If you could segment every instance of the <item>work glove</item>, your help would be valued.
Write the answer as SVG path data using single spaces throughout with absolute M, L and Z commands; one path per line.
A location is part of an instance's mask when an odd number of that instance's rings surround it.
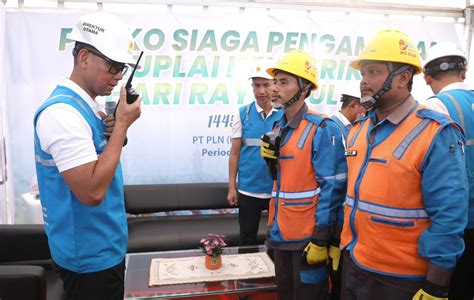
M 262 159 L 263 157 L 266 161 L 269 160 L 277 160 L 277 159 L 279 155 L 280 137 L 276 137 L 274 141 L 271 141 L 269 136 L 265 134 L 261 136 L 261 140 L 262 140 L 260 152 Z
M 331 245 L 329 249 L 328 254 L 329 257 L 331 262 L 331 266 L 333 271 L 337 271 L 339 266 L 341 254 L 341 252 L 338 247 Z
M 425 281 L 423 288 L 422 288 L 414 295 L 413 300 L 448 300 L 448 294 L 449 288 L 447 287 L 443 287 L 435 284 L 428 281 Z
M 278 166 L 278 161 L 280 142 L 280 136 L 276 137 L 273 142 L 267 134 L 261 136 L 262 141 L 260 150 L 261 156 L 265 161 L 269 169 L 272 180 L 277 180 Z
M 414 295 L 413 300 L 448 300 L 448 298 L 446 297 L 436 297 L 429 294 L 422 289 L 421 289 Z
M 306 260 L 306 262 L 310 265 L 320 264 L 324 263 L 325 264 L 327 263 L 329 258 L 328 254 L 328 250 L 326 246 L 325 245 L 321 246 L 312 241 L 313 242 L 309 242 L 303 252 L 303 256 Z

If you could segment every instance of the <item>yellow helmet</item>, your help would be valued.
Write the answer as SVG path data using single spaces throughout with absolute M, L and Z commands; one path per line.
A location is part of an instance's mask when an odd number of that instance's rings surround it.
M 388 29 L 384 30 L 380 30 L 364 48 L 358 58 L 349 65 L 356 70 L 360 70 L 361 66 L 361 62 L 366 60 L 401 63 L 411 65 L 416 69 L 416 75 L 422 72 L 421 60 L 420 59 L 420 54 L 418 50 L 410 37 L 404 33 L 393 29 Z
M 315 66 L 315 60 L 307 53 L 301 50 L 292 50 L 282 57 L 275 66 L 266 70 L 268 74 L 269 74 L 273 77 L 275 76 L 275 72 L 278 70 L 284 71 L 294 75 L 305 79 L 309 81 L 313 86 L 312 90 L 317 90 L 317 72 Z

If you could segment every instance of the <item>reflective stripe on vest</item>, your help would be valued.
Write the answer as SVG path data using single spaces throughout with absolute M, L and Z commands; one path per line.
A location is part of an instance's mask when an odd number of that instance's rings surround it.
M 351 147 L 353 146 L 355 141 L 359 135 L 360 133 L 360 132 L 364 126 L 364 125 L 367 121 L 367 119 L 361 121 L 355 130 L 356 130 L 354 134 L 350 140 L 347 146 L 347 147 Z M 349 140 L 349 136 L 348 134 L 348 138 Z
M 51 97 L 46 100 L 45 103 L 47 102 L 61 97 L 62 98 L 69 98 L 71 99 L 82 108 L 84 112 L 88 114 L 90 117 L 94 117 L 94 114 L 91 113 L 90 109 L 87 108 L 82 101 L 71 95 L 65 94 L 58 94 L 56 95 Z
M 360 200 L 359 200 L 357 209 L 363 211 L 383 216 L 395 218 L 409 218 L 411 219 L 428 218 L 428 215 L 425 209 L 401 209 L 384 206 L 381 206 Z M 348 196 L 347 195 L 345 205 L 352 207 L 354 206 L 354 199 Z
M 298 149 L 302 149 L 305 144 L 306 141 L 312 128 L 313 128 L 314 124 L 310 122 L 308 122 L 308 123 L 305 127 L 302 134 L 301 135 L 298 141 L 298 143 L 297 145 Z
M 447 92 L 443 93 L 443 95 L 445 95 L 450 98 L 458 114 L 461 124 L 461 125 L 464 130 L 468 130 L 466 128 L 464 115 L 463 111 L 458 102 L 452 95 Z M 471 146 L 474 145 L 474 139 L 469 139 L 469 137 L 466 137 L 465 145 Z M 473 109 L 474 111 L 474 106 Z
M 283 192 L 281 191 L 278 193 L 279 199 L 295 200 L 300 199 L 304 199 L 311 198 L 320 194 L 320 188 L 318 187 L 317 189 L 309 191 L 301 192 Z M 277 191 L 272 191 L 272 197 L 276 197 L 277 195 Z
M 393 153 L 394 156 L 398 159 L 400 159 L 416 137 L 428 126 L 431 121 L 430 119 L 425 119 L 420 123 L 412 130 L 410 132 L 403 140 Z
M 343 180 L 347 178 L 347 173 L 339 173 L 341 174 L 337 174 L 332 176 L 326 176 L 320 177 L 320 178 L 328 180 L 333 180 L 331 179 L 339 180 Z
M 246 139 L 242 139 L 243 144 L 247 146 L 251 146 L 258 147 L 256 146 L 260 147 L 262 142 L 261 139 L 253 138 L 244 138 Z
M 55 161 L 52 159 L 42 159 L 39 155 L 35 155 L 35 161 L 40 164 L 47 167 L 51 167 L 56 166 Z

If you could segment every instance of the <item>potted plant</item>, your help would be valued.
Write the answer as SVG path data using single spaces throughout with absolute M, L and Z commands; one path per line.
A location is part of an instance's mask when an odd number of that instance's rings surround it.
M 222 247 L 224 247 L 227 245 L 223 239 L 226 236 L 215 234 L 210 233 L 205 237 L 200 240 L 201 245 L 200 249 L 204 252 L 205 256 L 205 265 L 208 269 L 213 270 L 219 269 L 222 265 L 221 255 L 223 251 Z

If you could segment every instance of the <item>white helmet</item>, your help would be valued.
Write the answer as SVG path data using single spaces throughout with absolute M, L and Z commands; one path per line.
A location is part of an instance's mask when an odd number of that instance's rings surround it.
M 249 79 L 257 78 L 261 78 L 268 79 L 272 80 L 273 78 L 271 75 L 266 72 L 267 69 L 270 64 L 269 62 L 265 61 L 261 62 L 258 62 L 251 66 L 250 68 L 249 75 Z
M 94 47 L 107 57 L 112 60 L 117 62 L 129 64 L 133 66 L 136 63 L 132 56 L 132 53 L 134 42 L 132 35 L 127 25 L 117 17 L 111 14 L 102 12 L 97 12 L 83 15 L 75 25 L 69 37 L 72 40 L 90 45 Z
M 344 87 L 340 97 L 342 103 L 344 99 L 343 98 L 347 99 L 347 97 L 351 97 L 359 99 L 361 98 L 360 86 L 355 84 L 351 84 L 349 85 Z
M 428 55 L 425 61 L 424 66 L 424 73 L 429 73 L 441 71 L 445 71 L 456 68 L 465 67 L 467 64 L 467 58 L 465 54 L 460 45 L 455 43 L 449 42 L 441 42 L 431 47 L 428 51 Z M 453 63 L 443 62 L 439 65 L 435 66 L 427 65 L 440 58 L 446 57 L 450 57 L 452 56 L 461 58 L 462 62 L 457 63 Z

